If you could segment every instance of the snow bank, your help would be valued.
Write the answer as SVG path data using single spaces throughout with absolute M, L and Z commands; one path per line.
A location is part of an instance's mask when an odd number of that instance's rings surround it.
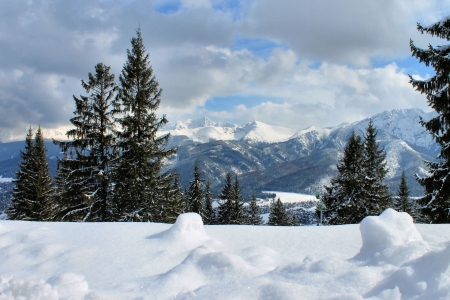
M 203 227 L 203 222 L 201 216 L 196 213 L 187 213 L 179 215 L 177 219 L 174 225 L 173 225 L 167 230 L 163 232 L 149 237 L 151 239 L 158 239 L 168 244 L 168 247 L 179 247 L 187 249 L 192 249 L 197 247 L 201 245 L 210 238 L 207 236 Z
M 52 277 L 45 282 L 44 280 L 34 281 L 16 280 L 12 279 L 12 276 L 0 276 L 0 299 L 5 300 L 24 299 L 33 300 L 44 299 L 48 300 L 67 299 L 75 300 L 82 299 L 100 299 L 99 297 L 89 291 L 88 285 L 83 276 L 71 273 L 66 273 Z
M 234 226 L 204 226 L 199 215 L 192 213 L 180 215 L 175 224 L 131 223 L 60 223 L 0 221 L 0 274 L 11 274 L 15 277 L 0 275 L 0 299 L 103 299 L 175 299 L 269 299 L 273 300 L 322 299 L 386 300 L 417 299 L 450 299 L 450 225 L 420 225 L 417 229 L 410 216 L 388 209 L 379 216 L 367 217 L 359 225 L 298 227 Z
M 423 255 L 428 249 L 427 245 L 423 240 L 414 223 L 412 218 L 409 214 L 402 212 L 398 212 L 389 208 L 383 212 L 380 216 L 371 216 L 367 217 L 361 222 L 360 227 L 361 236 L 363 245 L 360 252 L 355 258 L 361 260 L 365 260 L 372 264 L 379 264 L 388 263 L 397 265 L 401 265 L 405 262 Z

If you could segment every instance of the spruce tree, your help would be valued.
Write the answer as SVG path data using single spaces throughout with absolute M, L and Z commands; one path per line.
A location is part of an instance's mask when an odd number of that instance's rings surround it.
M 363 186 L 363 192 L 361 198 L 365 203 L 367 210 L 367 215 L 379 215 L 386 209 L 391 201 L 391 197 L 389 193 L 388 186 L 383 183 L 387 171 L 385 159 L 386 155 L 384 148 L 380 148 L 379 143 L 377 143 L 376 139 L 378 132 L 371 119 L 366 129 L 363 156 L 363 171 L 364 175 Z
M 205 217 L 204 215 L 205 224 L 214 224 L 216 219 L 215 212 L 213 208 L 213 202 L 211 188 L 210 180 L 208 179 L 206 183 L 205 194 L 205 206 L 204 204 L 205 212 Z
M 249 224 L 254 225 L 259 225 L 263 224 L 263 218 L 262 218 L 260 209 L 256 202 L 256 196 L 254 195 L 253 194 L 250 201 L 249 210 Z
M 363 191 L 362 190 L 364 177 L 363 168 L 363 153 L 364 147 L 360 137 L 355 135 L 353 131 L 343 152 L 343 156 L 340 160 L 340 164 L 337 165 L 338 175 L 331 180 L 331 186 L 325 186 L 326 192 L 321 198 L 327 209 L 323 211 L 326 223 L 334 225 L 339 224 L 348 224 L 359 223 L 364 217 L 368 215 L 368 209 L 361 200 Z
M 204 221 L 205 219 L 205 212 L 203 204 L 205 195 L 204 194 L 203 185 L 203 181 L 200 176 L 200 173 L 198 164 L 195 164 L 194 169 L 194 180 L 190 181 L 189 189 L 188 193 L 189 197 L 188 199 L 189 203 L 189 211 L 197 213 L 201 216 Z
M 35 140 L 33 150 L 33 163 L 35 172 L 33 178 L 32 184 L 35 191 L 35 206 L 33 210 L 34 215 L 33 219 L 38 220 L 48 220 L 52 215 L 54 206 L 53 202 L 54 198 L 54 190 L 52 178 L 50 174 L 49 164 L 46 157 L 47 151 L 44 142 L 43 132 L 39 126 L 35 136 Z
M 176 148 L 165 148 L 170 136 L 169 135 L 157 136 L 157 132 L 168 122 L 165 115 L 158 119 L 156 113 L 161 101 L 161 90 L 153 72 L 143 41 L 140 29 L 137 29 L 137 36 L 131 39 L 131 50 L 127 50 L 127 60 L 123 67 L 119 80 L 120 84 L 119 91 L 114 104 L 115 112 L 119 114 L 117 121 L 121 127 L 117 134 L 117 146 L 120 154 L 115 162 L 114 171 L 114 191 L 113 195 L 116 214 L 116 220 L 141 221 L 151 221 L 153 215 L 157 216 L 164 206 L 165 196 L 165 190 L 170 187 L 173 175 L 166 173 L 160 174 L 164 159 L 169 157 L 176 153 Z
M 25 151 L 21 151 L 22 162 L 19 166 L 19 170 L 16 174 L 17 178 L 14 182 L 15 186 L 13 190 L 13 194 L 10 207 L 6 210 L 10 220 L 18 220 L 41 221 L 46 220 L 50 217 L 54 190 L 53 191 L 52 180 L 49 170 L 49 165 L 45 155 L 47 151 L 45 147 L 43 134 L 40 126 L 36 133 L 34 141 L 32 137 L 33 133 L 30 126 L 27 134 Z
M 269 214 L 268 225 L 275 226 L 288 226 L 292 225 L 292 222 L 287 213 L 284 204 L 282 203 L 280 198 L 278 198 L 276 202 L 274 197 L 273 198 L 270 205 L 270 212 Z
M 227 172 L 225 180 L 225 184 L 219 196 L 220 202 L 219 200 L 218 215 L 218 224 L 230 224 L 232 219 L 233 209 L 234 189 L 233 187 L 231 173 Z
M 16 179 L 12 181 L 15 185 L 12 192 L 11 204 L 6 211 L 10 220 L 27 220 L 31 215 L 33 194 L 32 189 L 32 179 L 33 165 L 32 161 L 33 157 L 33 133 L 30 126 L 25 141 L 25 151 L 21 151 L 20 154 L 22 160 L 19 166 L 19 171 L 16 172 Z
M 424 188 L 425 192 L 425 196 L 418 201 L 422 207 L 422 212 L 427 215 L 430 223 L 450 223 L 450 133 L 449 129 L 450 123 L 450 60 L 449 56 L 450 52 L 448 45 L 434 47 L 430 44 L 428 49 L 422 49 L 415 46 L 411 39 L 410 44 L 412 55 L 417 58 L 427 66 L 432 66 L 436 74 L 429 79 L 423 80 L 415 79 L 410 75 L 410 82 L 415 89 L 421 93 L 426 95 L 429 106 L 437 112 L 437 116 L 427 121 L 421 120 L 421 123 L 441 147 L 437 162 L 426 162 L 430 175 L 427 177 L 418 177 L 418 181 Z M 440 21 L 426 27 L 418 24 L 417 28 L 422 34 L 425 33 L 450 41 L 450 18 L 446 17 Z
M 412 207 L 412 203 L 409 201 L 409 197 L 410 191 L 407 185 L 405 174 L 404 170 L 403 170 L 397 193 L 397 197 L 393 200 L 394 207 L 393 208 L 398 211 L 401 212 L 406 212 L 412 215 L 413 211 Z
M 107 221 L 112 219 L 110 199 L 111 183 L 110 175 L 111 163 L 114 158 L 114 132 L 113 112 L 111 108 L 112 100 L 117 90 L 114 80 L 114 75 L 110 73 L 110 67 L 100 63 L 95 66 L 95 74 L 88 73 L 89 82 L 82 81 L 82 86 L 90 96 L 73 96 L 76 106 L 75 115 L 70 121 L 75 127 L 67 132 L 67 136 L 73 140 L 67 142 L 61 141 L 53 141 L 60 146 L 65 154 L 64 158 L 58 162 L 58 177 L 56 181 L 57 185 L 60 210 L 56 219 L 61 219 L 85 221 Z
M 244 207 L 244 200 L 237 175 L 235 175 L 235 178 L 233 186 L 232 199 L 232 212 L 230 220 L 230 224 L 247 224 L 248 222 L 248 215 L 246 210 Z

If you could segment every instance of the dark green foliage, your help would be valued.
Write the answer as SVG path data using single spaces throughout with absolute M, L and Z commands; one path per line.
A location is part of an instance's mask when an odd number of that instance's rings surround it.
M 113 113 L 110 108 L 112 99 L 117 90 L 114 80 L 114 75 L 110 73 L 110 68 L 99 62 L 95 67 L 95 74 L 90 73 L 88 82 L 82 81 L 82 86 L 90 96 L 74 97 L 76 107 L 75 116 L 70 120 L 75 128 L 68 131 L 66 135 L 74 140 L 68 142 L 54 141 L 59 146 L 65 154 L 64 158 L 58 161 L 58 175 L 56 180 L 59 211 L 55 217 L 56 220 L 88 221 L 107 221 L 112 219 L 110 199 L 111 189 L 111 180 L 110 175 L 111 163 L 114 158 L 115 153 L 113 149 L 114 135 Z
M 393 203 L 393 208 L 398 211 L 401 212 L 406 212 L 410 214 L 410 215 L 414 215 L 413 210 L 413 204 L 409 199 L 409 197 L 410 191 L 406 182 L 405 173 L 403 170 L 401 180 L 399 185 L 397 193 L 397 197 L 394 198 Z
M 363 191 L 361 199 L 364 201 L 367 208 L 367 215 L 379 215 L 387 208 L 391 200 L 387 185 L 383 183 L 387 171 L 385 159 L 386 155 L 384 148 L 380 148 L 376 140 L 377 135 L 377 131 L 371 119 L 366 129 L 363 156 L 363 169 L 364 173 L 363 182 Z
M 214 224 L 216 220 L 215 212 L 212 205 L 213 200 L 212 197 L 211 186 L 209 178 L 206 183 L 205 197 L 205 201 L 204 210 L 205 210 L 204 221 L 205 224 Z
M 46 157 L 46 149 L 44 145 L 43 135 L 40 126 L 36 133 L 34 143 L 32 137 L 32 130 L 30 126 L 26 139 L 26 144 L 25 151 L 21 151 L 21 156 L 22 160 L 19 171 L 16 172 L 17 178 L 14 182 L 15 186 L 13 190 L 13 196 L 11 200 L 11 206 L 6 210 L 10 220 L 21 220 L 38 221 L 47 220 L 51 213 L 54 190 L 52 186 L 52 180 L 49 171 L 49 166 Z
M 421 123 L 432 136 L 436 142 L 440 144 L 441 150 L 438 156 L 438 162 L 426 162 L 430 172 L 430 176 L 422 178 L 418 177 L 418 181 L 424 188 L 425 192 L 425 196 L 418 201 L 422 208 L 422 212 L 428 216 L 429 222 L 434 223 L 450 223 L 450 133 L 449 129 L 450 123 L 450 60 L 449 56 L 450 52 L 448 45 L 434 47 L 430 44 L 428 49 L 421 49 L 416 47 L 411 40 L 410 44 L 412 55 L 417 58 L 427 66 L 433 67 L 435 72 L 434 76 L 426 80 L 417 80 L 410 76 L 410 82 L 417 91 L 426 95 L 428 104 L 432 108 L 436 111 L 438 115 L 426 122 L 421 119 Z M 417 29 L 423 34 L 424 32 L 449 41 L 450 19 L 446 18 L 426 28 L 418 24 Z
M 337 166 L 339 174 L 331 180 L 331 186 L 325 186 L 326 192 L 322 199 L 327 208 L 323 213 L 327 224 L 351 224 L 360 222 L 368 213 L 367 209 L 361 201 L 362 194 L 363 170 L 363 155 L 364 147 L 359 136 L 355 136 L 353 131 L 344 150 L 342 158 Z
M 344 150 L 343 157 L 340 161 L 342 163 L 337 165 L 338 175 L 331 180 L 331 186 L 325 186 L 326 192 L 322 199 L 327 208 L 323 211 L 325 219 L 323 223 L 334 224 L 351 224 L 358 223 L 365 217 L 369 215 L 378 215 L 386 209 L 391 202 L 391 197 L 388 191 L 388 186 L 383 183 L 384 178 L 387 172 L 385 160 L 386 153 L 379 145 L 376 141 L 377 131 L 373 124 L 372 120 L 370 120 L 366 129 L 365 139 L 362 143 L 360 137 L 353 132 Z
M 119 91 L 114 104 L 115 112 L 120 115 L 116 120 L 122 129 L 116 132 L 117 138 L 117 146 L 121 154 L 115 162 L 113 179 L 115 183 L 113 194 L 115 209 L 115 220 L 142 221 L 151 221 L 155 217 L 159 215 L 164 206 L 166 191 L 169 187 L 174 177 L 170 174 L 160 172 L 163 164 L 163 160 L 177 153 L 175 148 L 164 148 L 169 139 L 169 135 L 157 137 L 158 130 L 169 121 L 164 117 L 158 118 L 156 113 L 161 101 L 161 90 L 155 77 L 142 38 L 141 31 L 137 29 L 137 37 L 131 39 L 132 49 L 127 51 L 127 59 L 119 79 L 120 83 Z
M 263 218 L 262 218 L 260 209 L 256 202 L 256 196 L 254 195 L 253 194 L 250 201 L 249 210 L 249 224 L 254 225 L 259 225 L 263 224 Z
M 244 201 L 242 193 L 237 175 L 236 174 L 235 179 L 233 186 L 232 199 L 233 199 L 232 204 L 232 211 L 230 219 L 230 224 L 247 224 L 248 222 L 248 215 L 246 209 L 244 209 Z
M 219 200 L 218 217 L 218 224 L 230 224 L 233 212 L 233 207 L 234 189 L 232 183 L 232 178 L 230 173 L 228 172 L 225 179 L 225 184 L 219 196 L 220 202 Z
M 203 185 L 203 181 L 200 176 L 199 166 L 195 163 L 194 170 L 194 179 L 190 182 L 188 194 L 188 211 L 197 213 L 201 216 L 204 221 L 205 219 L 205 212 L 203 204 L 205 195 L 204 194 Z
M 153 217 L 155 222 L 175 223 L 178 216 L 186 211 L 186 204 L 185 199 L 180 186 L 179 185 L 179 176 L 177 173 L 173 173 L 174 178 L 173 182 L 170 186 L 165 192 L 165 197 L 159 210 Z
M 289 217 L 286 211 L 285 207 L 279 197 L 276 202 L 274 197 L 273 199 L 270 206 L 270 212 L 268 222 L 267 224 L 273 226 L 290 226 L 292 225 L 292 221 Z

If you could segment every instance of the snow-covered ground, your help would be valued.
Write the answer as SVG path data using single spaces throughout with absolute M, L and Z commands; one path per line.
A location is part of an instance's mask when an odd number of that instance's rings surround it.
M 0 176 L 0 183 L 3 183 L 12 182 L 13 178 L 4 178 Z
M 311 201 L 317 201 L 315 195 L 302 194 L 296 193 L 283 192 L 273 191 L 265 191 L 262 193 L 275 194 L 276 194 L 276 199 L 280 198 L 281 202 L 286 203 L 302 202 Z M 263 199 L 265 200 L 259 202 L 260 205 L 269 205 L 271 200 L 272 199 Z
M 388 210 L 378 217 L 368 217 L 359 225 L 316 227 L 220 226 L 203 226 L 200 217 L 193 213 L 181 215 L 175 225 L 147 223 L 60 223 L 0 221 L 0 299 L 283 299 L 450 299 L 450 225 L 414 225 L 409 215 Z

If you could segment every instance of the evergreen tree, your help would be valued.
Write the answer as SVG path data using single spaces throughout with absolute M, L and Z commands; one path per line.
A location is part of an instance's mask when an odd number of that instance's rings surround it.
M 32 203 L 34 196 L 32 190 L 33 162 L 32 164 L 33 154 L 33 133 L 31 127 L 30 127 L 27 134 L 25 142 L 25 151 L 21 151 L 20 154 L 22 160 L 19 166 L 19 171 L 16 172 L 16 179 L 13 181 L 15 185 L 12 192 L 11 204 L 6 211 L 10 220 L 28 220 L 32 213 Z
M 157 137 L 158 130 L 168 122 L 165 116 L 158 118 L 156 113 L 161 101 L 161 90 L 153 72 L 143 41 L 140 29 L 137 29 L 137 36 L 131 39 L 132 50 L 127 50 L 127 59 L 119 79 L 120 83 L 119 91 L 114 104 L 115 111 L 120 117 L 116 119 L 122 128 L 117 133 L 117 146 L 120 151 L 120 155 L 115 162 L 114 173 L 114 179 L 115 185 L 113 194 L 117 220 L 151 221 L 153 215 L 158 215 L 164 205 L 165 197 L 165 190 L 170 187 L 173 175 L 166 173 L 161 173 L 164 159 L 169 157 L 176 153 L 176 148 L 165 148 L 170 136 L 166 135 Z
M 338 175 L 331 180 L 331 186 L 325 186 L 326 192 L 322 198 L 323 203 L 326 205 L 326 210 L 323 210 L 325 222 L 329 224 L 348 224 L 359 223 L 364 217 L 368 215 L 368 210 L 361 199 L 362 197 L 362 189 L 364 177 L 363 168 L 363 153 L 364 147 L 359 136 L 355 136 L 353 131 L 343 152 L 343 156 L 340 160 L 340 164 L 337 165 Z
M 367 209 L 367 215 L 379 215 L 386 209 L 391 201 L 391 197 L 388 190 L 388 186 L 382 183 L 387 173 L 385 158 L 386 154 L 383 147 L 380 149 L 379 145 L 376 141 L 377 133 L 378 133 L 371 119 L 366 129 L 363 156 L 363 170 L 364 174 L 363 189 L 361 200 L 364 201 Z
M 53 205 L 54 194 L 54 190 L 52 178 L 50 174 L 49 164 L 46 157 L 47 151 L 44 142 L 43 132 L 39 126 L 35 136 L 35 140 L 33 148 L 33 163 L 35 172 L 32 178 L 32 185 L 35 192 L 35 203 L 33 211 L 34 216 L 32 218 L 36 220 L 47 220 L 52 216 L 54 204 Z
M 184 213 L 186 208 L 186 204 L 184 198 L 181 188 L 179 185 L 179 176 L 177 172 L 173 174 L 174 179 L 172 184 L 171 184 L 169 189 L 166 190 L 165 196 L 165 200 L 162 204 L 160 211 L 158 211 L 159 215 L 155 215 L 153 220 L 157 222 L 174 223 L 180 214 Z
M 212 205 L 213 202 L 211 189 L 210 184 L 210 180 L 208 179 L 206 183 L 205 196 L 205 217 L 204 215 L 205 224 L 214 224 L 216 219 L 215 212 Z
M 237 175 L 236 174 L 235 179 L 233 186 L 232 197 L 232 211 L 230 220 L 230 224 L 244 224 L 248 223 L 248 215 L 246 209 L 244 209 L 244 200 Z
M 449 129 L 450 123 L 450 69 L 449 60 L 450 49 L 447 45 L 434 47 L 431 45 L 426 49 L 417 48 L 411 40 L 410 45 L 413 56 L 417 58 L 427 66 L 432 66 L 436 74 L 427 80 L 418 80 L 410 76 L 410 82 L 417 91 L 426 95 L 429 106 L 435 110 L 438 115 L 428 121 L 421 120 L 421 123 L 441 147 L 437 162 L 426 162 L 430 175 L 427 177 L 418 177 L 419 183 L 424 187 L 425 195 L 419 202 L 422 207 L 423 213 L 427 215 L 430 223 L 450 223 L 450 133 Z M 448 17 L 440 21 L 435 23 L 425 28 L 418 23 L 417 28 L 423 35 L 424 32 L 449 41 L 450 39 L 450 18 Z
M 194 180 L 190 181 L 189 189 L 188 193 L 189 197 L 189 211 L 197 213 L 201 216 L 204 221 L 205 219 L 205 211 L 203 206 L 203 202 L 205 197 L 203 187 L 203 180 L 201 179 L 198 164 L 195 164 L 194 169 Z
M 111 163 L 114 157 L 113 143 L 114 139 L 113 132 L 114 128 L 113 117 L 113 112 L 110 108 L 112 99 L 117 90 L 114 80 L 114 75 L 110 73 L 110 68 L 99 62 L 95 68 L 95 74 L 90 73 L 88 82 L 82 81 L 82 86 L 90 96 L 73 97 L 76 105 L 75 116 L 70 121 L 75 127 L 67 132 L 67 136 L 73 139 L 69 142 L 59 141 L 53 142 L 60 146 L 65 154 L 64 159 L 58 161 L 58 177 L 56 181 L 58 193 L 60 211 L 56 219 L 67 220 L 92 221 L 105 221 L 112 220 L 110 200 L 110 192 L 111 188 L 110 173 Z
M 268 225 L 275 226 L 289 226 L 292 224 L 292 220 L 289 217 L 286 211 L 286 209 L 279 197 L 277 201 L 276 202 L 274 197 L 270 205 L 270 210 L 268 222 Z
M 26 139 L 26 144 L 25 151 L 21 151 L 22 162 L 19 166 L 19 170 L 16 174 L 17 178 L 14 182 L 15 186 L 13 190 L 13 194 L 10 207 L 6 210 L 10 220 L 19 220 L 40 221 L 49 219 L 51 211 L 51 203 L 54 191 L 52 185 L 52 180 L 49 171 L 49 165 L 45 155 L 47 151 L 45 147 L 43 134 L 40 126 L 36 133 L 34 143 L 32 137 L 32 130 L 30 126 Z
M 254 225 L 259 225 L 263 224 L 263 218 L 262 218 L 260 209 L 256 202 L 256 196 L 254 195 L 252 195 L 249 208 L 249 224 Z
M 231 174 L 228 172 L 225 179 L 225 184 L 219 196 L 220 202 L 219 200 L 218 215 L 218 224 L 230 224 L 232 219 L 233 209 L 234 189 L 233 187 Z
M 410 191 L 407 185 L 404 170 L 403 170 L 400 183 L 398 188 L 397 195 L 393 201 L 393 208 L 398 211 L 401 212 L 406 212 L 412 215 L 412 211 L 413 209 L 412 204 L 409 200 L 409 197 Z

